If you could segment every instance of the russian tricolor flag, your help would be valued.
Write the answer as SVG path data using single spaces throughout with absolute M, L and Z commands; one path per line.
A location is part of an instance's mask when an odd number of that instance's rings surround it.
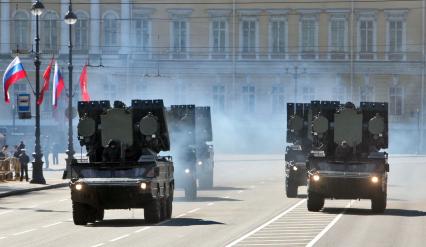
M 3 77 L 3 86 L 5 102 L 10 104 L 10 98 L 9 93 L 8 91 L 10 87 L 18 81 L 27 77 L 26 71 L 25 71 L 23 66 L 18 56 L 9 64 L 9 65 L 6 69 L 4 74 Z
M 52 104 L 56 110 L 57 106 L 58 100 L 64 88 L 64 81 L 58 65 L 56 61 L 55 62 L 54 74 L 53 83 Z

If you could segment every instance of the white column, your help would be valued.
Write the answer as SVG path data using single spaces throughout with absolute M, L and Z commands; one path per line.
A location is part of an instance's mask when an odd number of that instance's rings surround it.
M 99 0 L 91 0 L 90 13 L 90 31 L 89 29 L 90 35 L 90 49 L 89 53 L 92 54 L 99 54 L 100 52 L 100 38 L 102 34 L 100 31 L 100 22 L 101 24 L 100 17 L 101 19 L 100 13 L 100 9 Z
M 12 22 L 9 21 L 9 16 L 10 11 L 9 2 L 3 2 L 5 3 L 1 3 L 1 19 L 0 17 L 1 22 L 0 33 L 1 33 L 0 38 L 0 43 L 1 41 L 0 48 L 0 53 L 4 54 L 9 53 L 10 53 L 10 26 L 9 26 Z
M 68 7 L 69 1 L 67 0 L 61 0 L 61 4 L 60 23 L 61 30 L 60 31 L 60 54 L 67 54 L 68 52 L 69 36 L 69 28 L 67 24 L 66 24 L 64 20 L 65 16 L 68 11 Z
M 130 1 L 128 0 L 121 0 L 121 26 L 120 31 L 121 41 L 120 46 L 121 44 L 120 54 L 127 54 L 129 53 L 130 39 L 130 17 L 131 19 L 130 12 Z

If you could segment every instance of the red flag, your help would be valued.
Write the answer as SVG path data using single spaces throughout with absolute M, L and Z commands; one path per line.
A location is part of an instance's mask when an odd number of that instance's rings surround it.
M 54 60 L 53 56 L 48 66 L 44 72 L 43 76 L 44 82 L 42 89 L 41 89 L 39 97 L 37 103 L 38 105 L 42 104 L 44 97 L 44 93 L 49 90 L 50 75 L 51 73 L 52 65 Z
M 87 63 L 83 68 L 82 72 L 80 76 L 80 85 L 82 96 L 82 100 L 85 101 L 90 101 L 90 97 L 87 88 L 88 79 L 87 72 Z

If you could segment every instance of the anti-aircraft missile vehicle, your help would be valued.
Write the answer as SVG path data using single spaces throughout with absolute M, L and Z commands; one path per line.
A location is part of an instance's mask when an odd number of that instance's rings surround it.
M 170 147 L 169 142 L 168 129 L 165 116 L 165 109 L 162 100 L 132 100 L 130 108 L 116 100 L 112 108 L 109 101 L 100 101 L 78 102 L 79 121 L 78 128 L 78 138 L 81 145 L 86 147 L 89 162 L 79 162 L 75 160 L 70 164 L 71 180 L 70 185 L 73 210 L 73 220 L 76 225 L 83 225 L 97 221 L 103 220 L 105 209 L 121 209 L 144 208 L 144 215 L 146 223 L 155 223 L 171 217 L 174 188 L 174 169 L 171 157 L 157 155 L 161 151 L 168 151 Z
M 167 111 L 167 121 L 170 133 L 171 149 L 171 153 L 174 158 L 175 168 L 176 168 L 175 173 L 176 187 L 185 189 L 185 199 L 190 200 L 195 200 L 197 197 L 197 173 L 196 164 L 197 160 L 196 151 L 196 140 L 195 136 L 196 132 L 195 125 L 195 105 L 172 105 Z
M 200 189 L 211 189 L 213 186 L 214 162 L 214 150 L 212 141 L 213 141 L 212 127 L 210 107 L 207 106 L 203 107 L 195 107 L 195 120 L 196 146 L 197 168 L 197 176 Z
M 380 102 L 361 102 L 358 108 L 353 104 L 349 102 L 343 105 L 335 101 L 312 101 L 310 106 L 312 111 L 312 129 L 313 143 L 307 166 L 308 170 L 308 193 L 307 206 L 309 211 L 319 211 L 324 207 L 324 198 L 341 199 L 370 199 L 372 212 L 381 213 L 386 209 L 387 195 L 387 180 L 389 169 L 388 154 L 380 150 L 388 148 L 388 104 Z
M 285 165 L 286 179 L 285 184 L 287 197 L 292 198 L 297 197 L 298 191 L 298 187 L 307 185 L 307 172 L 306 165 L 312 145 L 312 136 L 309 122 L 311 119 L 310 103 L 287 103 L 287 143 L 291 143 L 291 145 L 287 146 L 285 155 L 286 167 Z

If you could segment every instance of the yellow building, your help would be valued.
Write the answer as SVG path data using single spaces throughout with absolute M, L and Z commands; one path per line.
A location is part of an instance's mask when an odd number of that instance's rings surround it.
M 278 131 L 283 131 L 285 107 L 285 102 L 304 101 L 316 99 L 347 101 L 389 101 L 391 143 L 410 150 L 414 140 L 423 151 L 424 113 L 425 28 L 424 1 L 332 1 L 328 0 L 306 1 L 273 1 L 245 0 L 195 1 L 161 0 L 149 2 L 140 0 L 120 0 L 112 1 L 91 0 L 74 2 L 73 9 L 79 20 L 73 28 L 73 45 L 76 86 L 78 77 L 84 63 L 89 62 L 89 89 L 94 99 L 164 98 L 167 104 L 183 104 L 212 105 L 216 113 L 224 113 L 243 120 L 248 115 L 258 119 L 268 119 L 275 123 Z M 35 19 L 30 12 L 31 4 L 13 0 L 1 3 L 0 42 L 0 69 L 4 70 L 15 54 L 20 54 L 31 77 L 33 77 L 32 52 L 34 47 Z M 63 73 L 67 73 L 68 27 L 62 20 L 68 8 L 68 0 L 43 1 L 46 9 L 40 20 L 42 67 L 46 66 L 52 54 L 59 58 Z M 45 103 L 43 107 L 45 125 L 54 124 L 51 107 Z M 13 87 L 14 93 L 31 91 L 24 81 Z M 10 125 L 12 115 L 1 114 L 0 125 Z M 0 103 L 1 112 L 9 112 L 10 107 Z

